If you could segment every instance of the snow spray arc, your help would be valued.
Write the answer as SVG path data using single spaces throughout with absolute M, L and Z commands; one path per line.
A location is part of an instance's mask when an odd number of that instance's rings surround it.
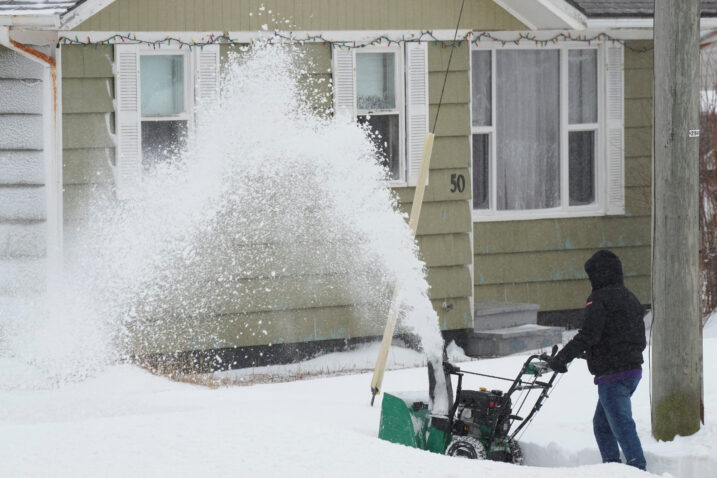
M 430 359 L 440 365 L 443 343 L 428 295 L 423 263 L 417 259 L 417 247 L 385 181 L 387 172 L 378 164 L 375 144 L 355 122 L 332 118 L 327 112 L 326 85 L 314 76 L 306 47 L 257 45 L 230 55 L 224 67 L 221 104 L 200 111 L 183 153 L 147 169 L 136 198 L 116 202 L 113 192 L 98 189 L 82 211 L 82 224 L 66 229 L 66 266 L 64 276 L 55 286 L 60 292 L 48 296 L 48 312 L 11 332 L 0 353 L 37 367 L 61 380 L 88 375 L 96 367 L 137 354 L 238 346 L 271 336 L 272 330 L 283 330 L 288 338 L 297 324 L 281 320 L 281 309 L 333 307 L 350 310 L 356 329 L 373 320 L 378 334 L 388 307 L 390 284 L 399 283 L 402 324 L 418 334 Z M 66 330 L 64 339 L 38 343 L 50 331 Z

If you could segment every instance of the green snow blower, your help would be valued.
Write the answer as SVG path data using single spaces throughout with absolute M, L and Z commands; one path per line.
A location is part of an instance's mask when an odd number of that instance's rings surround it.
M 458 376 L 456 396 L 448 417 L 430 416 L 428 393 L 417 392 L 394 394 L 385 393 L 383 398 L 379 434 L 379 438 L 387 441 L 437 453 L 474 459 L 485 459 L 516 464 L 523 464 L 522 454 L 516 437 L 532 420 L 549 394 L 557 375 L 547 364 L 548 354 L 531 355 L 526 361 L 515 379 L 500 377 L 461 370 L 446 361 L 444 367 L 446 374 Z M 477 390 L 462 390 L 462 381 L 464 374 L 476 375 L 513 382 L 506 392 L 481 388 Z M 524 417 L 518 416 L 533 391 L 538 391 L 537 396 L 532 402 L 532 407 Z M 547 381 L 540 379 L 547 374 L 551 374 Z M 557 346 L 553 346 L 552 357 L 557 351 Z

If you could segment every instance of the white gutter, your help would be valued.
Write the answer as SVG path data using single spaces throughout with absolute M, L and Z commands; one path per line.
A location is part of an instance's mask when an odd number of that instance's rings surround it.
M 0 27 L 9 27 L 14 26 L 47 29 L 57 29 L 60 25 L 60 16 L 56 14 L 36 15 L 38 14 L 25 14 L 9 15 L 5 14 L 0 16 Z
M 56 48 L 57 38 L 56 31 L 51 47 L 57 53 L 55 58 L 11 38 L 8 26 L 0 26 L 0 45 L 5 47 L 43 66 L 43 84 L 47 86 L 44 90 L 43 126 L 44 130 L 43 139 L 45 166 L 46 227 L 47 249 L 47 265 L 48 279 L 57 275 L 62 270 L 63 226 L 62 171 L 61 103 L 60 98 L 60 83 L 58 77 L 59 48 Z M 47 32 L 37 32 L 37 35 L 47 37 Z M 29 38 L 30 32 L 23 34 Z
M 654 25 L 654 18 L 597 18 L 587 20 L 587 28 L 599 30 L 624 29 L 652 29 Z M 705 17 L 700 19 L 700 29 L 704 30 L 717 28 L 717 17 Z

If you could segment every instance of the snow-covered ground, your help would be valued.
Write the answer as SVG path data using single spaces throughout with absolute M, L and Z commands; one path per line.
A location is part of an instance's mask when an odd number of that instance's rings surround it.
M 211 387 L 174 382 L 129 365 L 111 367 L 94 378 L 58 388 L 39 390 L 7 387 L 24 373 L 25 365 L 2 359 L 0 366 L 0 477 L 50 476 L 67 477 L 101 476 L 114 477 L 212 476 L 271 477 L 298 476 L 462 477 L 469 476 L 553 478 L 566 477 L 640 477 L 648 475 L 623 465 L 602 465 L 592 436 L 591 419 L 597 393 L 583 361 L 574 362 L 521 440 L 528 466 L 521 467 L 505 464 L 446 457 L 377 440 L 380 413 L 380 395 L 374 408 L 369 406 L 371 372 L 345 374 L 281 383 Z M 706 329 L 704 345 L 706 424 L 696 435 L 658 444 L 650 435 L 649 378 L 644 378 L 634 398 L 634 412 L 651 473 L 683 478 L 712 476 L 717 466 L 717 375 L 717 324 Z M 351 367 L 370 368 L 376 355 L 375 345 L 354 352 L 329 355 L 301 365 L 229 372 L 211 377 L 238 384 L 260 379 L 262 375 L 340 373 Z M 426 390 L 427 380 L 422 357 L 414 352 L 394 348 L 391 355 L 399 365 L 414 367 L 386 372 L 384 391 Z M 459 363 L 463 369 L 513 377 L 527 356 L 519 356 Z M 466 385 L 505 388 L 504 384 L 478 378 L 466 380 Z

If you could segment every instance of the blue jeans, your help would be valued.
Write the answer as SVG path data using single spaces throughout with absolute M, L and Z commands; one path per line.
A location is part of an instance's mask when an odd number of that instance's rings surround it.
M 637 432 L 635 423 L 632 417 L 631 398 L 640 380 L 639 378 L 630 378 L 619 381 L 598 385 L 598 393 L 599 399 L 593 419 L 594 434 L 604 463 L 613 462 L 621 463 L 618 445 L 622 450 L 628 464 L 643 470 L 646 468 L 646 462 Z

